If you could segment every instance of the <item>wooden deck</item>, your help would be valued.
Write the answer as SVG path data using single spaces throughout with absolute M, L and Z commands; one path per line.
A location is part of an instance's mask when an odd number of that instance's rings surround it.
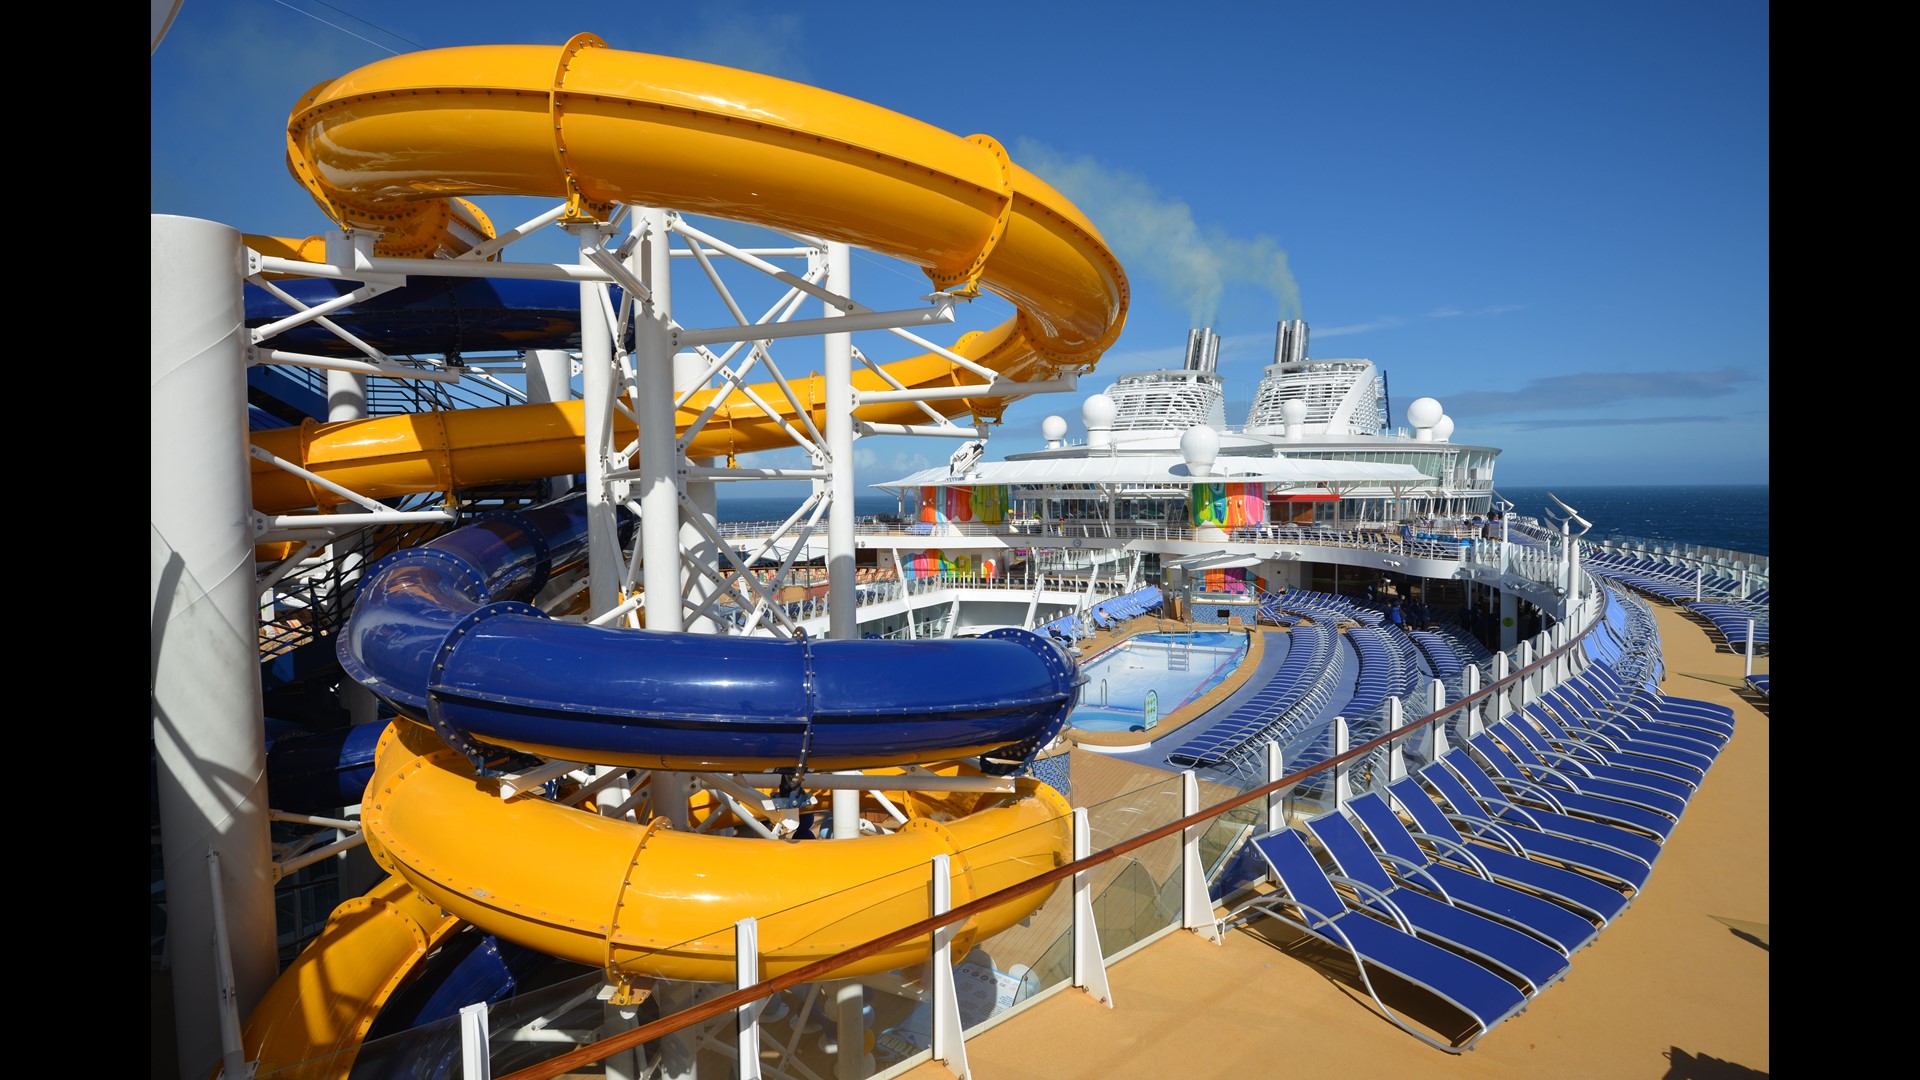
M 1732 705 L 1739 726 L 1665 850 L 1646 891 L 1592 946 L 1575 955 L 1569 975 L 1463 1055 L 1446 1055 L 1414 1040 L 1378 1014 L 1344 958 L 1266 921 L 1229 933 L 1220 946 L 1185 931 L 1164 938 L 1111 966 L 1112 1009 L 1073 989 L 1063 992 L 978 1034 L 965 1045 L 973 1080 L 1262 1077 L 1333 1070 L 1360 1076 L 1525 1080 L 1739 1080 L 1770 1075 L 1770 719 L 1766 706 L 1743 695 L 1744 659 L 1715 649 L 1711 639 L 1681 613 L 1655 604 L 1667 656 L 1667 693 Z M 1421 990 L 1384 985 L 1382 996 L 1413 1013 L 1423 1010 Z M 950 1080 L 954 1073 L 937 1061 L 904 1073 L 907 1080 Z

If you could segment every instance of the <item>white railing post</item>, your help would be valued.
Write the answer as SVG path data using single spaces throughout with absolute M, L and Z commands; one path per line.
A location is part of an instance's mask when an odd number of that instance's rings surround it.
M 1345 807 L 1349 800 L 1349 773 L 1353 763 L 1346 761 L 1337 766 L 1332 778 L 1333 792 L 1333 807 L 1337 809 Z M 1347 719 L 1343 716 L 1336 716 L 1333 721 L 1333 732 L 1334 738 L 1333 755 L 1337 757 L 1346 753 L 1351 747 L 1350 731 Z
M 1113 1003 L 1092 906 L 1091 881 L 1087 870 L 1075 873 L 1073 888 L 1074 904 L 1072 927 L 1072 985 L 1082 989 L 1110 1008 Z M 1073 810 L 1074 856 L 1076 861 L 1091 855 L 1090 825 L 1085 807 Z
M 244 1058 L 242 1031 L 237 998 L 238 992 L 225 916 L 224 891 L 221 880 L 219 850 L 210 846 L 205 853 L 211 886 L 210 895 L 214 927 L 213 950 L 220 1011 L 220 1031 L 224 1076 L 236 1080 L 253 1075 Z
M 1745 647 L 1745 675 L 1749 676 L 1753 675 L 1754 643 L 1757 627 L 1757 621 L 1750 616 L 1746 623 L 1747 636 Z
M 1396 737 L 1389 745 L 1387 763 L 1387 784 L 1390 785 L 1409 776 L 1409 771 L 1405 758 L 1406 737 Z M 1402 698 L 1397 695 L 1388 698 L 1387 730 L 1397 732 L 1404 722 L 1405 706 Z
M 957 1079 L 969 1077 L 965 1055 L 964 1032 L 959 1010 L 951 953 L 951 943 L 957 931 L 955 923 L 935 930 L 932 936 L 929 985 L 933 1010 L 932 1057 L 943 1062 Z M 934 856 L 931 862 L 931 915 L 938 916 L 951 910 L 951 886 L 949 856 L 943 853 Z
M 766 999 L 762 998 L 736 1009 L 737 1076 L 742 1080 L 761 1080 L 759 1019 L 766 1006 Z M 751 916 L 736 921 L 736 989 L 745 989 L 760 981 L 758 960 L 757 921 Z
M 1472 730 L 1483 730 L 1489 721 L 1497 722 L 1505 714 L 1495 711 L 1489 715 L 1489 709 L 1498 695 L 1494 696 L 1488 700 L 1468 708 L 1477 715 L 1472 722 Z M 1463 673 L 1463 698 L 1471 698 L 1481 690 L 1481 678 L 1478 666 L 1469 664 Z
M 1516 679 L 1513 689 L 1515 708 L 1523 708 L 1538 696 L 1533 693 L 1532 676 Z M 1529 642 L 1523 641 L 1517 644 L 1515 663 L 1520 668 L 1524 668 L 1533 662 L 1533 649 Z
M 1206 824 L 1187 826 L 1182 832 L 1183 926 L 1218 944 L 1224 943 L 1205 878 L 1205 869 L 1199 853 L 1200 840 L 1206 829 Z M 1191 769 L 1182 773 L 1182 817 L 1189 817 L 1200 811 L 1197 775 Z
M 1285 827 L 1284 799 L 1291 786 L 1286 789 L 1278 789 L 1269 793 L 1266 799 L 1266 830 L 1273 831 Z M 1268 783 L 1277 782 L 1284 774 L 1284 755 L 1282 747 L 1277 740 L 1267 742 L 1266 769 L 1266 779 Z
M 479 1002 L 462 1007 L 459 1012 L 463 1080 L 487 1080 L 491 1078 L 489 1016 L 487 1003 Z

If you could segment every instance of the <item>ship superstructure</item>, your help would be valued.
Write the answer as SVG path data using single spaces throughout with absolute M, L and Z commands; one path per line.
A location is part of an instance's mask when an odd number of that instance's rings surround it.
M 1348 436 L 1374 436 L 1382 434 L 1389 424 L 1385 378 L 1369 359 L 1308 359 L 1308 326 L 1303 320 L 1281 322 L 1276 337 L 1274 362 L 1265 368 L 1245 425 L 1246 433 L 1269 435 L 1306 434 Z

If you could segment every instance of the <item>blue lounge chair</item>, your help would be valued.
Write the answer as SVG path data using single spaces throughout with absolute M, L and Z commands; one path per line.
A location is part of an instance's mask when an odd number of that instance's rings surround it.
M 1538 701 L 1525 706 L 1527 716 L 1537 722 L 1545 737 L 1567 753 L 1580 753 L 1583 746 L 1592 748 L 1614 764 L 1663 774 L 1697 788 L 1714 759 L 1685 748 L 1658 742 L 1643 742 L 1614 737 L 1608 732 L 1561 720 L 1561 713 Z
M 1487 827 L 1449 813 L 1414 777 L 1395 782 L 1388 790 L 1393 802 L 1412 824 L 1406 831 L 1440 863 L 1464 866 L 1509 886 L 1533 892 L 1569 906 L 1604 927 L 1630 906 L 1630 896 L 1612 883 L 1575 870 L 1534 859 L 1517 840 L 1498 827 Z M 1375 821 L 1364 797 L 1352 803 L 1378 846 L 1390 849 L 1401 842 L 1384 817 Z
M 1566 903 L 1499 882 L 1462 844 L 1433 839 L 1436 845 L 1454 852 L 1457 862 L 1442 861 L 1423 847 L 1419 836 L 1409 829 L 1380 793 L 1369 792 L 1350 801 L 1344 809 L 1387 870 L 1405 886 L 1425 890 L 1453 904 L 1512 925 L 1548 942 L 1567 956 L 1593 942 L 1605 921 Z
M 1576 687 L 1589 689 L 1607 705 L 1609 714 L 1615 709 L 1629 714 L 1649 726 L 1687 733 L 1722 746 L 1735 733 L 1731 707 L 1693 699 L 1670 697 L 1658 691 L 1625 684 L 1609 665 L 1598 662 L 1573 681 Z
M 1348 903 L 1387 915 L 1387 905 L 1405 917 L 1419 936 L 1443 944 L 1517 980 L 1530 995 L 1538 993 L 1564 976 L 1568 966 L 1567 954 L 1557 943 L 1501 920 L 1496 920 L 1453 903 L 1450 899 L 1406 886 L 1383 867 L 1381 859 L 1352 820 L 1337 810 L 1308 820 L 1307 828 L 1331 861 L 1335 872 L 1355 883 Z
M 1253 914 L 1264 915 L 1347 952 L 1354 960 L 1362 986 L 1387 1019 L 1420 1041 L 1449 1053 L 1462 1053 L 1500 1023 L 1524 1010 L 1529 999 L 1514 983 L 1475 962 L 1417 936 L 1403 917 L 1389 921 L 1348 905 L 1303 838 L 1291 829 L 1278 829 L 1252 841 L 1279 888 L 1242 904 L 1229 915 L 1229 921 L 1242 922 Z M 1442 1038 L 1415 1025 L 1390 1008 L 1373 985 L 1371 971 L 1386 971 L 1435 995 L 1464 1014 L 1470 1025 L 1450 1038 Z
M 1537 762 L 1522 761 L 1487 731 L 1470 739 L 1466 750 L 1504 795 L 1524 805 L 1537 803 L 1557 812 L 1570 813 L 1645 832 L 1664 842 L 1671 834 L 1685 803 L 1673 804 L 1670 797 L 1647 789 L 1611 784 L 1596 778 L 1580 778 L 1566 772 L 1550 770 Z
M 1529 753 L 1545 767 L 1582 777 L 1609 781 L 1664 794 L 1667 798 L 1663 803 L 1676 816 L 1686 808 L 1697 789 L 1696 782 L 1678 778 L 1663 770 L 1645 767 L 1630 759 L 1624 765 L 1589 744 L 1579 743 L 1563 749 L 1530 723 L 1525 716 L 1514 714 L 1489 729 L 1515 758 L 1524 761 Z
M 1564 866 L 1595 874 L 1638 892 L 1651 875 L 1652 860 L 1556 830 L 1550 830 L 1517 809 L 1496 817 L 1452 771 L 1435 763 L 1415 774 L 1453 812 L 1449 819 L 1457 822 L 1465 838 L 1518 847 L 1530 857 L 1550 859 Z
M 1636 828 L 1606 814 L 1606 808 L 1590 806 L 1581 801 L 1563 802 L 1552 793 L 1535 788 L 1525 793 L 1510 790 L 1513 785 L 1502 786 L 1471 754 L 1452 754 L 1441 763 L 1460 779 L 1489 815 L 1499 819 L 1575 837 L 1643 859 L 1650 868 L 1660 854 L 1663 837 L 1649 830 Z
M 1673 759 L 1696 765 L 1703 773 L 1719 755 L 1724 746 L 1704 731 L 1650 725 L 1621 712 L 1609 712 L 1590 688 L 1569 682 L 1543 696 L 1541 702 L 1556 712 L 1568 724 L 1604 735 L 1620 743 L 1630 743 L 1649 753 L 1658 750 Z

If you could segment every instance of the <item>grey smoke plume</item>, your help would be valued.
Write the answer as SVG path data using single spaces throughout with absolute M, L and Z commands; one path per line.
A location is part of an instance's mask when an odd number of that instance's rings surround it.
M 1085 213 L 1112 248 L 1130 277 L 1156 281 L 1187 309 L 1191 326 L 1212 326 L 1228 286 L 1248 286 L 1266 289 L 1276 299 L 1278 319 L 1304 318 L 1297 285 L 1290 270 L 1287 254 L 1271 236 L 1240 237 L 1196 222 L 1190 207 L 1182 200 L 1165 196 L 1139 177 L 1106 166 L 1091 157 L 1063 155 L 1031 139 L 1020 139 L 1014 144 L 1013 159 L 1067 196 Z

